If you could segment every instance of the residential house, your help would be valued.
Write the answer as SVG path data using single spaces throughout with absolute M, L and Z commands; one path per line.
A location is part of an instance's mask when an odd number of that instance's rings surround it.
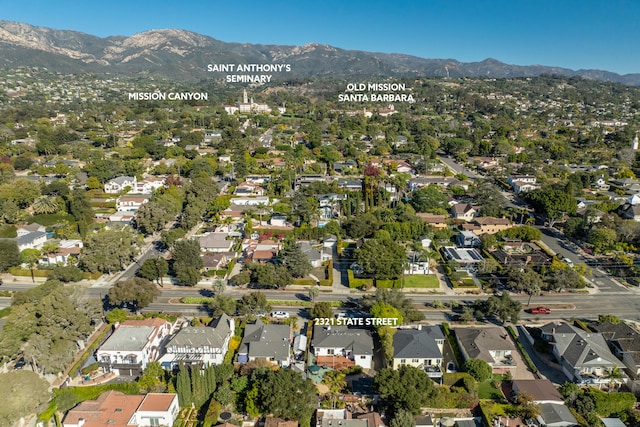
M 480 263 L 483 259 L 482 255 L 474 248 L 458 248 L 451 246 L 444 246 L 442 250 L 444 258 L 449 260 L 453 260 L 458 263 L 461 267 L 466 268 L 470 268 Z
M 417 329 L 397 329 L 393 337 L 393 345 L 394 353 L 392 363 L 393 369 L 397 369 L 403 365 L 407 365 L 425 369 L 429 376 L 439 378 L 443 375 L 441 368 L 443 357 L 444 335 L 439 326 L 425 326 L 419 325 Z
M 165 177 L 149 176 L 142 180 L 135 183 L 135 186 L 132 190 L 133 193 L 144 194 L 152 194 L 156 190 L 166 187 L 165 182 L 166 181 Z
M 469 184 L 458 179 L 453 177 L 431 176 L 426 176 L 424 177 L 416 177 L 409 180 L 407 185 L 409 190 L 412 191 L 431 185 L 435 185 L 442 188 L 447 188 L 451 186 L 455 186 L 463 188 L 465 191 L 469 189 Z
M 268 240 L 258 241 L 254 239 L 245 239 L 242 243 L 243 252 L 246 261 L 265 262 L 269 262 L 276 258 L 279 251 L 279 245 L 276 241 Z
M 250 362 L 259 359 L 264 359 L 269 361 L 282 367 L 286 367 L 290 365 L 291 343 L 291 326 L 284 324 L 264 324 L 261 320 L 257 320 L 255 323 L 246 325 L 244 336 L 238 350 L 238 362 L 243 363 Z
M 235 331 L 235 320 L 224 313 L 208 326 L 197 327 L 193 326 L 184 326 L 173 335 L 165 347 L 166 352 L 160 359 L 161 364 L 165 369 L 176 370 L 181 363 L 201 367 L 222 364 L 225 356 L 229 349 L 229 343 Z
M 427 213 L 416 213 L 416 215 L 424 221 L 436 229 L 445 229 L 449 227 L 446 221 L 447 217 L 446 215 L 439 215 Z
M 343 162 L 342 161 L 338 161 L 333 163 L 333 170 L 337 173 L 342 174 L 346 172 L 355 170 L 358 166 L 356 161 L 352 159 L 350 159 Z
M 137 180 L 135 176 L 120 176 L 111 180 L 104 184 L 104 192 L 110 194 L 116 194 L 124 192 L 127 188 L 134 189 L 136 185 Z
M 430 415 L 419 415 L 414 417 L 414 423 L 415 427 L 435 427 L 436 425 Z
M 81 253 L 83 245 L 83 240 L 75 239 L 73 240 L 62 240 L 58 242 L 58 249 L 52 253 L 43 254 L 40 264 L 53 266 L 60 265 L 66 266 L 72 258 L 77 259 Z
M 116 199 L 116 210 L 120 212 L 135 212 L 144 204 L 150 201 L 152 195 L 148 194 L 126 194 L 128 195 L 121 196 Z
M 452 206 L 450 212 L 454 220 L 464 221 L 467 222 L 472 221 L 478 213 L 478 209 L 469 204 L 465 203 L 460 203 Z
M 100 367 L 107 372 L 113 372 L 119 375 L 137 377 L 141 375 L 150 362 L 156 361 L 159 357 L 162 344 L 171 333 L 172 325 L 164 319 L 156 318 L 141 320 L 128 320 L 120 324 L 116 324 L 113 334 L 96 350 L 96 359 Z
M 486 234 L 494 234 L 507 229 L 514 227 L 510 220 L 506 218 L 484 217 L 477 217 L 469 223 L 478 227 L 477 229 L 473 229 L 474 232 L 479 235 Z M 463 224 L 463 229 L 466 224 Z
M 105 426 L 120 427 L 132 427 L 173 426 L 179 414 L 179 409 L 178 397 L 176 393 L 151 393 L 144 395 L 128 395 L 114 390 L 104 392 L 95 400 L 89 400 L 82 402 L 68 412 L 62 422 L 63 427 L 101 427 Z
M 539 188 L 540 187 L 537 183 L 537 177 L 530 175 L 513 175 L 509 176 L 507 182 L 512 188 L 516 194 L 525 193 Z
M 307 186 L 315 182 L 327 182 L 327 176 L 318 174 L 316 175 L 300 175 L 296 177 L 295 188 L 298 189 L 301 187 Z
M 1 239 L 6 240 L 15 241 L 17 245 L 20 252 L 26 249 L 41 249 L 47 240 L 47 235 L 45 231 L 28 231 L 26 227 L 22 227 L 17 230 L 18 232 L 17 237 L 8 239 Z
M 234 194 L 238 196 L 264 196 L 265 192 L 263 188 L 256 184 L 246 182 L 237 185 L 235 189 Z
M 356 365 L 366 369 L 372 369 L 373 365 L 373 338 L 370 331 L 364 329 L 350 328 L 343 326 L 320 326 L 318 325 L 314 327 L 312 340 L 311 344 L 317 365 L 325 365 L 337 369 Z
M 500 249 L 496 250 L 490 253 L 499 263 L 505 267 L 515 267 L 519 268 L 523 266 L 535 266 L 550 265 L 551 261 L 550 257 L 535 244 L 530 242 L 523 242 L 518 239 L 503 239 L 505 245 Z
M 508 396 L 514 401 L 517 397 L 519 393 L 525 393 L 532 398 L 534 402 L 539 404 L 544 403 L 556 403 L 561 404 L 565 401 L 562 396 L 552 382 L 547 379 L 515 379 L 511 381 L 512 387 L 512 396 Z
M 621 360 L 631 376 L 636 379 L 640 377 L 640 333 L 629 325 L 623 322 L 614 324 L 608 322 L 604 323 L 595 322 L 588 325 L 591 329 L 603 335 L 614 355 Z
M 206 252 L 212 252 L 217 253 L 226 252 L 230 252 L 234 244 L 234 239 L 227 239 L 228 233 L 211 232 L 199 237 L 198 241 L 200 245 L 201 251 Z
M 348 191 L 362 191 L 363 181 L 363 179 L 358 178 L 356 179 L 338 179 L 337 182 L 338 187 Z
M 552 345 L 552 353 L 559 362 L 563 372 L 571 381 L 584 382 L 592 378 L 603 377 L 613 368 L 619 366 L 620 362 L 610 351 L 603 335 L 599 333 L 588 332 L 568 324 L 563 324 L 560 328 L 555 323 L 543 326 L 543 335 Z
M 318 409 L 316 412 L 316 427 L 368 427 L 367 419 L 353 419 L 351 412 L 346 409 Z
M 271 217 L 269 221 L 270 225 L 278 227 L 285 227 L 286 225 L 287 217 L 285 216 L 279 215 L 275 215 Z
M 269 205 L 269 196 L 259 196 L 257 197 L 235 197 L 230 199 L 230 204 L 240 206 L 265 206 Z
M 485 361 L 491 366 L 494 373 L 505 373 L 509 372 L 515 368 L 515 359 L 511 356 L 516 350 L 514 345 L 504 328 L 494 327 L 482 327 L 480 328 L 455 328 L 455 335 L 463 356 L 464 360 L 475 359 L 480 359 Z
M 311 245 L 311 243 L 307 241 L 299 241 L 297 244 L 303 254 L 305 254 L 307 258 L 311 264 L 314 268 L 321 267 L 324 262 L 330 260 L 332 256 L 331 252 L 325 252 L 324 246 L 316 247 Z
M 544 403 L 539 406 L 540 410 L 540 414 L 537 418 L 539 425 L 549 427 L 577 427 L 578 423 L 575 417 L 571 413 L 568 407 L 564 404 L 552 403 Z
M 220 270 L 224 270 L 232 260 L 236 258 L 236 252 L 216 252 L 214 253 L 207 253 L 202 256 L 205 271 Z
M 456 244 L 461 248 L 474 248 L 479 247 L 481 243 L 480 238 L 477 234 L 472 231 L 462 231 L 455 236 Z
M 626 203 L 618 209 L 618 214 L 624 219 L 628 219 L 633 220 L 640 223 L 640 204 L 632 204 Z

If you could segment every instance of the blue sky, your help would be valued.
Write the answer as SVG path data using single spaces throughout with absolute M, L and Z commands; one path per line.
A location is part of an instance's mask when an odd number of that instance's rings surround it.
M 489 57 L 511 64 L 526 65 L 538 64 L 576 69 L 600 69 L 621 73 L 640 73 L 640 1 L 634 0 L 371 0 L 324 0 L 320 1 L 248 0 L 241 1 L 197 0 L 169 1 L 130 0 L 86 1 L 58 0 L 0 0 L 0 19 L 59 29 L 69 29 L 104 37 L 111 35 L 130 35 L 151 29 L 176 28 L 194 31 L 227 42 L 297 45 L 313 42 L 329 44 L 339 48 L 392 53 L 404 53 L 426 58 L 451 58 L 466 62 L 479 61 Z

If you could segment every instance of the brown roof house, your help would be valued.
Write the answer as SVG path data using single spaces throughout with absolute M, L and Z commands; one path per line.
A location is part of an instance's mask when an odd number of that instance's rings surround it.
M 178 396 L 174 393 L 152 393 L 144 395 L 126 395 L 117 391 L 108 391 L 103 393 L 95 400 L 84 401 L 68 412 L 63 421 L 63 427 L 102 427 L 106 426 L 113 427 L 156 426 L 173 426 L 179 412 Z
M 515 361 L 512 355 L 516 350 L 514 345 L 505 329 L 500 327 L 484 327 L 480 328 L 455 328 L 456 339 L 465 360 L 474 359 L 480 359 L 485 361 L 491 366 L 494 373 L 507 373 L 516 368 Z

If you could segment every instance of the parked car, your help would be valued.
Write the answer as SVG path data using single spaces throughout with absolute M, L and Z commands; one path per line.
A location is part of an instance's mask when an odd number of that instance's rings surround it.
M 539 307 L 535 307 L 528 310 L 532 314 L 548 314 L 552 311 L 549 308 L 540 306 Z
M 275 319 L 288 319 L 290 316 L 291 315 L 287 312 L 281 311 L 275 311 L 271 313 L 271 317 Z

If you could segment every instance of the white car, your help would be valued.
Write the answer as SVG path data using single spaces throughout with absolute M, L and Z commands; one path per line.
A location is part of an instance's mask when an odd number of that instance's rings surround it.
M 290 315 L 288 312 L 281 311 L 275 311 L 271 313 L 271 317 L 277 319 L 287 319 L 291 316 Z

